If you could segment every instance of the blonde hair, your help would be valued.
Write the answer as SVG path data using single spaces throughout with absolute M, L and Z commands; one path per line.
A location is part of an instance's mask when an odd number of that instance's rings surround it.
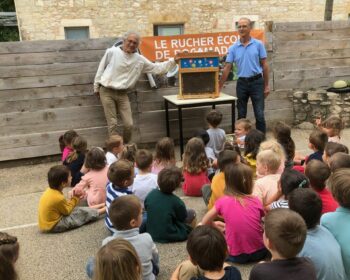
M 249 132 L 252 128 L 252 124 L 250 120 L 249 119 L 241 118 L 243 119 L 239 119 L 234 123 L 237 125 L 242 125 L 242 126 L 246 132 Z
M 201 139 L 194 137 L 189 140 L 185 148 L 185 150 L 183 160 L 183 169 L 191 174 L 197 174 L 203 171 L 206 171 L 209 166 L 209 162 L 207 157 L 205 153 L 205 149 L 203 141 Z
M 264 151 L 260 151 L 257 156 L 257 162 L 258 162 L 266 166 L 269 172 L 270 172 L 273 174 L 275 174 L 279 168 L 281 164 L 281 156 L 277 153 L 272 150 L 262 150 Z
M 280 143 L 279 143 L 275 140 L 268 140 L 261 143 L 259 149 L 259 153 L 262 151 L 267 150 L 271 150 L 275 153 L 280 157 L 280 162 L 284 162 L 286 159 L 286 155 L 284 149 Z
M 112 280 L 116 279 L 131 280 L 141 280 L 141 265 L 140 260 L 133 246 L 127 241 L 123 239 L 118 238 L 113 240 L 109 242 L 101 248 L 96 255 L 94 276 L 93 279 L 96 280 Z

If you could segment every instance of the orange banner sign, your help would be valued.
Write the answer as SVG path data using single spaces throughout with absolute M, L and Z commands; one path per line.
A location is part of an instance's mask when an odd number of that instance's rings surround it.
M 220 33 L 191 34 L 172 36 L 165 36 L 143 37 L 140 46 L 141 53 L 151 61 L 163 61 L 175 56 L 179 52 L 187 51 L 188 52 L 198 52 L 217 51 L 222 56 L 226 55 L 229 47 L 239 39 L 238 32 L 218 32 Z M 251 36 L 265 42 L 264 31 L 260 30 L 251 30 Z

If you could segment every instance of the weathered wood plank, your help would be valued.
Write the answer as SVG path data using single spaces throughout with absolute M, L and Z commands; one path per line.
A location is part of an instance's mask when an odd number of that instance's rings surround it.
M 0 66 L 0 78 L 26 77 L 40 76 L 70 74 L 92 73 L 96 73 L 98 66 L 99 62 L 79 62 L 77 63 L 59 63 L 39 65 L 10 66 Z
M 340 67 L 331 67 L 321 68 L 309 69 L 305 70 L 303 69 L 298 70 L 280 71 L 276 71 L 275 76 L 275 81 L 287 80 L 292 79 L 313 79 L 316 77 L 335 77 L 350 76 L 350 66 L 344 66 Z
M 99 38 L 101 39 L 78 40 L 60 40 L 38 41 L 32 41 L 10 42 L 0 42 L 0 54 L 26 53 L 45 52 L 71 51 L 92 50 L 104 50 L 113 45 L 117 38 Z
M 0 79 L 0 88 L 3 90 L 12 89 L 35 88 L 55 86 L 69 85 L 90 84 L 92 85 L 95 75 L 95 73 L 84 73 L 82 74 L 56 75 L 52 76 L 42 76 L 30 77 L 8 78 Z
M 336 39 L 343 38 L 341 39 L 350 38 L 350 28 L 344 28 L 342 29 L 338 29 L 318 30 L 314 30 L 292 31 L 287 31 L 289 32 L 282 31 L 278 32 L 278 31 L 273 33 L 273 38 L 274 40 L 278 40 L 280 42 L 287 41 L 294 41 L 315 40 Z
M 56 63 L 61 63 L 84 62 L 96 62 L 100 60 L 105 52 L 105 50 L 82 50 L 78 51 L 67 51 L 57 52 L 35 53 L 29 53 L 7 54 L 0 54 L 0 66 L 11 66 L 32 65 L 36 65 Z
M 278 95 L 274 95 L 272 94 L 266 99 L 265 104 L 265 106 L 266 110 L 273 109 L 284 108 L 287 101 L 288 104 L 290 102 L 284 98 L 283 100 Z M 147 102 L 143 102 L 138 105 L 138 109 L 142 112 L 155 111 L 160 110 L 164 110 L 164 103 L 161 99 L 160 101 Z M 229 107 L 232 105 L 217 105 L 216 107 L 218 111 L 219 109 L 223 107 Z M 275 98 L 278 97 L 280 98 Z
M 167 136 L 166 135 L 165 121 L 157 123 L 157 129 L 154 129 L 152 122 L 153 119 L 160 119 L 163 112 L 159 111 L 145 114 L 145 118 L 149 120 L 147 120 L 148 125 L 142 131 L 140 141 L 143 143 L 155 143 L 159 138 Z M 279 121 L 284 121 L 290 124 L 293 122 L 293 110 L 291 105 L 288 108 L 273 110 L 266 111 L 265 114 L 268 126 L 274 122 Z M 187 122 L 183 121 L 183 127 L 184 137 L 187 138 L 192 137 L 196 129 L 201 128 L 207 128 L 205 121 L 200 118 L 192 119 L 191 118 Z M 170 134 L 172 138 L 176 140 L 179 139 L 179 127 L 177 118 L 170 121 Z M 231 122 L 229 116 L 225 118 L 220 126 L 222 128 L 228 133 L 231 131 Z M 247 118 L 251 119 L 254 124 L 254 115 L 251 107 L 249 105 L 248 111 Z
M 298 79 L 280 80 L 276 80 L 275 83 L 275 88 L 280 89 L 307 89 L 314 88 L 327 87 L 331 87 L 333 83 L 337 80 L 343 79 L 344 80 L 348 80 L 350 77 L 350 75 L 346 76 L 328 77 L 327 77 L 308 79 Z
M 350 48 L 346 48 L 348 49 L 331 49 L 327 50 L 311 51 L 302 51 L 300 50 L 292 51 L 284 53 L 278 53 L 274 54 L 274 63 L 287 60 L 296 59 L 323 59 L 344 58 L 349 58 L 350 56 Z
M 346 38 L 346 39 L 316 40 L 293 41 L 288 41 L 288 42 L 275 40 L 274 48 L 274 52 L 277 53 L 287 52 L 306 51 L 315 51 L 334 49 L 343 49 L 350 48 L 350 39 Z
M 18 148 L 30 146 L 42 146 L 47 144 L 48 142 L 53 143 L 59 148 L 58 139 L 64 132 L 69 129 L 75 129 L 79 135 L 85 137 L 88 142 L 88 146 L 98 145 L 102 145 L 107 137 L 107 126 L 85 128 L 83 129 L 77 129 L 72 125 L 67 125 L 66 130 L 51 131 L 42 133 L 30 133 L 21 135 L 17 135 L 7 136 L 0 137 L 0 148 L 1 150 L 14 148 Z
M 38 133 L 61 130 L 67 130 L 67 127 L 84 128 L 106 126 L 106 122 L 102 107 L 103 106 L 85 106 L 83 107 L 75 107 L 52 109 L 39 109 L 34 112 L 5 113 L 0 115 L 0 136 L 5 136 L 23 134 L 33 133 L 34 131 Z
M 37 157 L 39 153 L 39 155 L 43 156 L 59 154 L 60 153 L 58 141 L 59 136 L 65 132 L 63 131 L 57 131 L 41 134 L 32 134 L 7 137 L 0 137 L 0 147 L 1 151 L 0 156 L 0 161 L 17 159 L 24 158 L 28 158 Z M 78 134 L 86 138 L 88 142 L 88 147 L 97 146 L 103 147 L 105 141 L 107 137 L 107 127 L 92 127 L 94 128 L 81 129 L 77 129 Z
M 296 22 L 278 23 L 274 23 L 273 26 L 273 32 L 285 31 L 286 32 L 295 31 L 316 30 L 321 30 L 338 29 L 349 28 L 350 26 L 350 25 L 349 21 L 319 21 L 315 22 Z
M 14 101 L 0 102 L 0 110 L 1 114 L 6 113 L 15 112 L 19 112 L 36 111 L 40 109 L 67 108 L 69 107 L 99 105 L 101 104 L 100 100 L 91 94 L 89 95 L 63 98 L 59 97 L 55 98 L 39 99 L 32 100 L 30 101 L 26 100 Z
M 39 88 L 20 89 L 16 89 L 0 90 L 1 101 L 6 102 L 26 100 L 43 99 L 47 98 L 49 99 L 70 97 L 71 96 L 78 96 L 93 95 L 93 89 L 92 84 L 84 84 L 82 85 L 78 85 L 58 86 Z
M 337 58 L 333 59 L 326 60 L 322 59 L 310 59 L 288 60 L 276 62 L 274 64 L 274 71 L 275 73 L 282 70 L 296 70 L 307 69 L 311 70 L 316 68 L 335 67 L 333 66 L 342 67 L 346 67 L 350 65 L 350 58 Z

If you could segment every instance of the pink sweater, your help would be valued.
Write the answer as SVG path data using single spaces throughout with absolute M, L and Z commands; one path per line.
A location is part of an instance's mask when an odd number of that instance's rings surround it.
M 241 201 L 234 197 L 225 195 L 217 200 L 215 203 L 215 208 L 219 215 L 223 216 L 226 225 L 225 236 L 229 250 L 229 254 L 232 256 L 237 256 L 244 253 L 246 254 L 250 254 L 264 248 L 263 237 L 263 230 L 261 220 L 264 215 L 263 206 L 258 198 L 251 196 L 247 196 L 241 199 Z
M 94 170 L 91 170 L 82 177 L 80 182 L 73 188 L 73 193 L 78 196 L 82 196 L 83 198 L 87 200 L 88 205 L 91 206 L 99 204 L 104 203 L 106 199 L 106 187 L 108 180 L 107 176 L 108 168 L 107 164 L 103 169 L 98 171 Z
M 270 174 L 256 180 L 254 185 L 253 194 L 259 198 L 263 205 L 263 206 L 267 206 L 267 201 L 271 199 L 272 196 L 277 192 L 278 188 L 278 183 L 280 179 L 281 174 Z

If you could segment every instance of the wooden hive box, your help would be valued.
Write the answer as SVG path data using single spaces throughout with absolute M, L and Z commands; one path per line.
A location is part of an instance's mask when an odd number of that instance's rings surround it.
M 178 55 L 180 60 L 179 63 L 179 90 L 178 99 L 207 98 L 214 98 L 219 97 L 219 52 L 203 52 L 201 53 L 182 53 Z

